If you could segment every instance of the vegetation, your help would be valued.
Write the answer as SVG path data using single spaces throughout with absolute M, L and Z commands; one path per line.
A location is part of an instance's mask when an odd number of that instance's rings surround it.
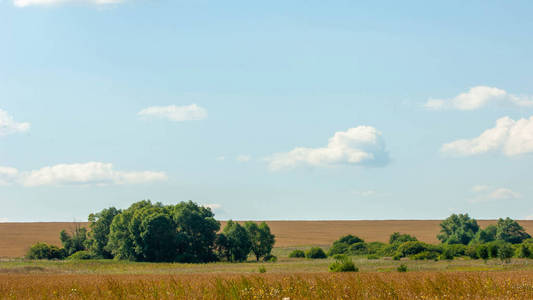
M 305 252 L 302 250 L 301 250 L 295 249 L 297 250 L 293 250 L 289 255 L 290 258 L 305 258 Z
M 313 259 L 323 259 L 327 258 L 327 256 L 323 249 L 319 247 L 311 247 L 305 254 L 306 258 Z
M 25 258 L 32 259 L 64 259 L 66 255 L 65 250 L 53 245 L 49 245 L 45 243 L 38 243 L 32 246 L 31 246 Z
M 359 270 L 355 265 L 352 260 L 347 257 L 339 257 L 336 261 L 331 264 L 330 264 L 329 268 L 330 272 L 358 272 Z

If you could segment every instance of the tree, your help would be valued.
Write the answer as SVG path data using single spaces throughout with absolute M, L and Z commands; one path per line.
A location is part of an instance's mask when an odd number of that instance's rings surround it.
M 88 234 L 88 248 L 95 256 L 105 258 L 111 258 L 114 256 L 112 254 L 106 247 L 108 243 L 111 224 L 114 217 L 121 212 L 114 207 L 110 207 L 110 208 L 102 210 L 101 212 L 89 215 L 88 219 L 90 223 L 89 227 L 91 229 Z
M 364 242 L 364 240 L 356 236 L 350 234 L 348 235 L 343 236 L 333 243 L 345 243 L 349 245 L 351 245 L 355 243 L 359 243 Z
M 306 258 L 315 259 L 323 259 L 327 258 L 327 256 L 323 249 L 319 247 L 311 247 L 305 254 Z
M 510 244 L 506 243 L 499 248 L 497 253 L 498 257 L 501 260 L 507 263 L 509 263 L 513 255 L 514 251 Z
M 169 215 L 162 211 L 153 210 L 142 217 L 140 228 L 140 234 L 139 232 L 140 241 L 136 248 L 138 253 L 144 261 L 159 262 L 170 262 L 175 260 L 177 254 L 176 247 L 177 236 L 175 223 Z
M 31 259 L 64 259 L 66 255 L 65 250 L 61 249 L 54 245 L 49 245 L 45 243 L 37 243 L 32 245 L 27 254 L 26 253 L 26 258 Z
M 271 232 L 269 226 L 263 221 L 259 226 L 254 222 L 249 221 L 244 224 L 244 226 L 248 234 L 251 244 L 251 250 L 256 257 L 257 262 L 260 258 L 268 256 L 271 252 L 275 242 L 275 236 Z
M 222 251 L 227 253 L 227 258 L 231 261 L 245 261 L 250 253 L 252 245 L 247 232 L 245 228 L 238 223 L 231 220 L 229 220 L 226 225 L 223 231 L 224 238 L 220 238 L 225 241 L 225 245 L 220 245 L 225 249 Z
M 527 239 L 531 237 L 528 233 L 526 233 L 522 226 L 517 222 L 508 217 L 505 219 L 500 218 L 496 226 L 497 228 L 496 235 L 496 239 L 501 240 L 514 244 L 518 244 Z
M 67 256 L 69 256 L 76 252 L 86 250 L 87 231 L 86 228 L 76 225 L 74 232 L 70 234 L 63 230 L 60 233 L 60 239 L 65 250 Z
M 478 231 L 475 237 L 474 241 L 478 242 L 479 243 L 487 243 L 496 240 L 496 236 L 497 228 L 495 225 L 490 225 L 483 229 Z
M 440 224 L 441 230 L 437 237 L 442 243 L 455 244 L 462 244 L 467 245 L 474 237 L 479 230 L 479 226 L 475 219 L 470 218 L 468 214 L 453 214 L 446 219 Z
M 395 232 L 390 236 L 389 240 L 389 244 L 400 243 L 404 243 L 410 241 L 418 241 L 417 238 L 408 234 L 402 234 L 398 232 Z

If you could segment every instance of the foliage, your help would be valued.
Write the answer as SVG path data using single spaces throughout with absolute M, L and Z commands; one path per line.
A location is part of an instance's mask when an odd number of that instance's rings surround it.
M 487 244 L 481 244 L 480 246 L 479 244 L 476 248 L 477 257 L 486 261 L 487 260 L 490 258 L 490 252 L 489 248 Z
M 252 253 L 256 256 L 256 261 L 259 261 L 260 258 L 268 256 L 271 252 L 275 241 L 275 236 L 271 232 L 269 226 L 263 221 L 259 226 L 255 222 L 248 221 L 244 225 L 248 233 L 251 244 L 251 249 Z
M 90 251 L 82 250 L 84 251 L 80 251 L 76 252 L 68 257 L 67 258 L 67 259 L 72 260 L 84 260 L 93 259 L 94 257 L 94 256 Z
M 508 217 L 505 219 L 499 218 L 497 225 L 496 239 L 505 241 L 506 242 L 514 244 L 518 244 L 531 237 L 528 233 L 526 233 L 523 227 L 517 222 Z
M 322 248 L 318 247 L 311 247 L 306 253 L 306 258 L 313 259 L 322 259 L 327 258 L 326 254 Z
M 437 260 L 439 256 L 439 254 L 438 252 L 425 250 L 417 254 L 411 256 L 411 259 L 418 260 Z
M 381 252 L 383 248 L 387 247 L 388 245 L 384 243 L 380 242 L 368 242 L 370 243 L 366 243 L 367 251 L 368 254 L 377 254 Z
M 261 273 L 266 273 L 266 268 L 263 266 L 259 266 L 258 270 L 260 274 Z
M 400 264 L 400 266 L 398 266 L 397 271 L 402 273 L 407 272 L 408 268 L 407 265 L 403 264 Z
M 355 243 L 349 246 L 348 252 L 353 255 L 361 255 L 366 254 L 368 253 L 368 249 L 366 244 L 363 242 L 357 242 L 359 243 Z
M 250 253 L 252 245 L 247 230 L 242 226 L 238 223 L 231 220 L 229 220 L 226 225 L 223 231 L 223 237 L 219 236 L 220 237 L 216 240 L 221 243 L 219 246 L 221 250 L 220 251 L 228 260 L 233 262 L 238 261 L 245 261 Z
M 516 256 L 520 258 L 533 258 L 533 253 L 532 248 L 533 245 L 531 245 L 527 243 L 523 243 L 517 248 L 516 255 Z
M 349 245 L 351 245 L 355 243 L 363 243 L 364 241 L 364 240 L 356 236 L 350 234 L 348 235 L 343 236 L 333 243 L 345 243 Z
M 67 256 L 69 256 L 78 251 L 86 250 L 87 233 L 87 229 L 76 225 L 75 231 L 70 234 L 63 230 L 60 233 L 60 239 Z
M 334 242 L 331 248 L 329 249 L 328 254 L 329 256 L 333 256 L 339 254 L 344 254 L 348 252 L 349 245 L 347 243 L 339 242 Z
M 329 265 L 329 268 L 330 272 L 358 272 L 359 270 L 354 264 L 352 260 L 346 257 L 342 257 L 344 258 L 338 259 L 336 261 Z
M 417 238 L 408 234 L 402 234 L 398 232 L 394 232 L 390 237 L 389 240 L 389 244 L 399 243 L 403 243 L 411 241 L 418 241 Z
M 479 230 L 476 235 L 474 239 L 477 243 L 487 243 L 496 240 L 496 235 L 497 229 L 496 225 L 490 225 L 483 229 Z
M 273 262 L 271 263 L 277 262 L 278 259 L 277 256 L 270 254 L 269 254 L 264 257 L 263 256 L 263 261 L 266 262 Z
M 26 258 L 31 259 L 64 259 L 66 255 L 65 249 L 61 249 L 54 245 L 49 245 L 45 243 L 37 243 L 32 245 L 26 254 Z
M 510 244 L 506 243 L 499 247 L 499 248 L 497 253 L 498 257 L 501 260 L 507 263 L 511 261 L 510 260 L 512 257 L 514 253 L 514 250 Z
M 107 208 L 109 209 L 104 209 L 98 213 L 92 214 L 89 215 L 88 219 L 90 223 L 90 230 L 88 234 L 88 248 L 95 256 L 105 258 L 112 258 L 113 256 L 111 252 L 107 248 L 109 234 L 112 221 L 114 217 L 121 212 L 114 207 Z
M 396 254 L 400 257 L 405 257 L 418 254 L 429 249 L 428 245 L 422 242 L 416 241 L 409 241 L 411 242 L 406 242 L 401 244 L 398 248 Z
M 297 250 L 293 250 L 289 255 L 290 258 L 305 258 L 305 252 L 303 250 L 295 249 Z
M 453 214 L 446 219 L 440 224 L 441 230 L 437 237 L 440 240 L 444 243 L 451 244 L 462 244 L 466 245 L 474 238 L 476 234 L 479 230 L 479 226 L 475 219 L 470 218 L 468 214 Z

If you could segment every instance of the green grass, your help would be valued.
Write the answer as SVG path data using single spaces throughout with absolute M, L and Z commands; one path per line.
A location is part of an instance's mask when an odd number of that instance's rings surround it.
M 310 247 L 292 247 L 288 248 L 276 248 L 273 254 L 279 257 L 277 263 L 270 263 L 250 261 L 242 263 L 227 263 L 223 262 L 204 264 L 158 263 L 147 263 L 109 260 L 49 261 L 43 260 L 37 261 L 17 259 L 0 261 L 0 273 L 51 273 L 74 274 L 179 274 L 202 273 L 257 273 L 260 265 L 264 265 L 269 273 L 290 273 L 303 272 L 307 273 L 328 272 L 328 266 L 335 260 L 330 258 L 326 259 L 318 259 L 288 258 L 288 253 L 295 249 L 305 250 Z M 361 272 L 394 272 L 401 262 L 407 265 L 409 272 L 426 271 L 495 271 L 526 270 L 533 271 L 533 260 L 523 259 L 513 259 L 511 263 L 505 264 L 498 260 L 490 260 L 486 263 L 482 260 L 460 259 L 449 261 L 422 261 L 408 260 L 396 261 L 385 258 L 368 260 L 364 255 L 351 258 Z

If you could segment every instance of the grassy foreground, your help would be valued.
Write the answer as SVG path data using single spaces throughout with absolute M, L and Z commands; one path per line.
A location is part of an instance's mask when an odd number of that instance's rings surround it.
M 38 261 L 16 260 L 0 261 L 0 299 L 198 299 L 414 299 L 533 299 L 533 262 L 526 259 L 513 259 L 511 263 L 505 264 L 497 260 L 491 260 L 485 263 L 481 260 L 459 259 L 451 261 L 426 261 L 378 259 L 374 260 L 354 257 L 353 261 L 360 269 L 359 273 L 341 274 L 327 272 L 331 259 L 315 260 L 281 258 L 277 263 L 258 263 L 254 262 L 240 263 L 183 264 L 173 263 L 143 263 L 108 261 Z M 399 273 L 395 270 L 402 263 L 408 266 L 408 273 Z M 264 266 L 268 273 L 258 274 L 259 266 Z

